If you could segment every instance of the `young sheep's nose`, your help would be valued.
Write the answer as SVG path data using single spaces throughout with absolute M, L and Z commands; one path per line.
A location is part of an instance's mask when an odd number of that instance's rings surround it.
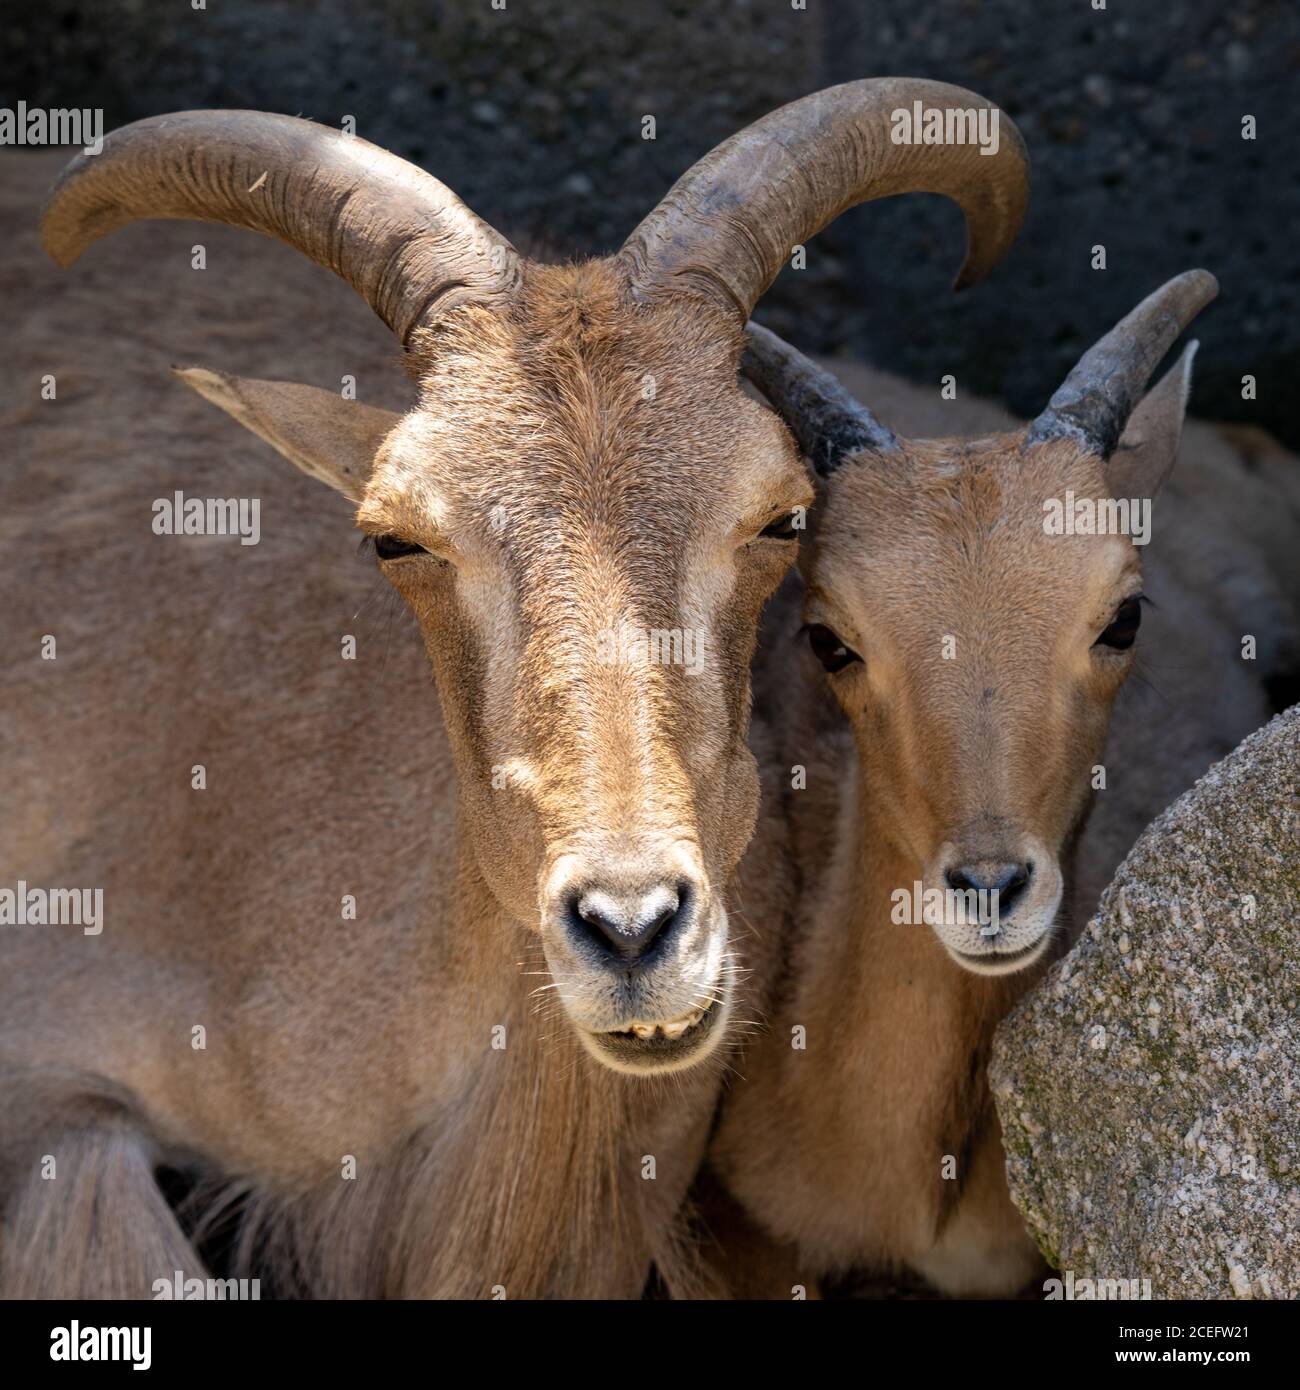
M 643 958 L 655 943 L 661 944 L 686 914 L 690 894 L 685 884 L 674 885 L 660 884 L 646 891 L 619 891 L 593 886 L 572 895 L 568 905 L 568 926 L 574 936 L 598 947 L 610 963 L 626 967 Z
M 1009 917 L 1031 879 L 1033 872 L 1033 863 L 1017 863 L 983 860 L 949 867 L 944 873 L 948 887 L 957 891 L 968 891 L 972 889 L 996 895 L 998 917 Z

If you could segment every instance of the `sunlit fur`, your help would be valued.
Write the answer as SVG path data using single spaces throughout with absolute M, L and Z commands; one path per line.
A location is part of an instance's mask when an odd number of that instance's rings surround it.
M 350 290 L 282 246 L 225 228 L 205 228 L 209 272 L 189 270 L 191 229 L 171 222 L 132 226 L 94 250 L 94 274 L 66 275 L 40 258 L 32 215 L 62 158 L 9 155 L 1 184 L 6 240 L 29 273 L 21 353 L 59 379 L 59 401 L 17 405 L 0 527 L 9 578 L 3 696 L 7 786 L 0 804 L 0 881 L 103 886 L 106 927 L 98 939 L 49 928 L 6 928 L 0 983 L 0 1185 L 6 1205 L 0 1280 L 6 1294 L 148 1295 L 153 1278 L 203 1271 L 153 1181 L 162 1162 L 198 1175 L 187 1216 L 210 1228 L 225 1210 L 237 1267 L 282 1290 L 357 1296 L 639 1296 L 656 1267 L 669 1288 L 685 1288 L 679 1209 L 700 1160 L 726 1062 L 753 1019 L 744 984 L 781 916 L 760 892 L 727 893 L 728 879 L 754 827 L 759 781 L 746 741 L 750 661 L 760 603 L 792 562 L 795 546 L 757 533 L 810 490 L 783 426 L 736 387 L 739 330 L 702 301 L 632 305 L 608 265 L 533 269 L 509 319 L 466 308 L 415 347 L 416 402 L 382 453 L 360 513 L 367 530 L 405 530 L 448 555 L 381 565 L 420 625 L 364 555 L 341 498 L 295 472 L 167 372 L 181 353 L 216 369 L 332 384 L 351 373 L 367 403 L 401 407 L 393 344 Z M 548 877 L 564 853 L 659 861 L 670 844 L 697 866 L 705 911 L 628 1007 L 676 1013 L 699 996 L 733 997 L 730 1021 L 691 1069 L 627 1077 L 589 1054 L 582 1029 L 621 1020 L 595 973 L 569 961 L 542 908 Z M 615 617 L 706 631 L 701 672 L 598 666 L 589 650 L 593 628 Z M 261 498 L 262 544 L 151 536 L 149 502 L 180 486 L 193 495 Z M 780 825 L 761 812 L 754 851 L 780 862 Z M 58 635 L 58 661 L 37 658 L 45 632 Z M 38 1178 L 45 1153 L 58 1158 L 59 1182 Z M 356 636 L 357 661 L 340 659 L 343 635 Z
M 433 553 L 388 562 L 384 571 L 417 614 L 442 696 L 461 780 L 462 814 L 479 868 L 498 903 L 540 937 L 563 1004 L 584 1038 L 626 1027 L 630 1021 L 670 1019 L 725 996 L 726 917 L 721 894 L 753 830 L 759 784 L 746 739 L 749 667 L 760 606 L 793 560 L 793 543 L 759 537 L 764 526 L 812 498 L 809 484 L 780 424 L 736 386 L 737 334 L 716 309 L 690 301 L 633 309 L 621 277 L 604 263 L 531 269 L 521 303 L 507 319 L 472 309 L 415 345 L 421 399 L 381 449 L 358 517 L 367 530 L 415 539 Z M 639 887 L 680 880 L 691 884 L 691 911 L 650 967 L 628 980 L 589 958 L 564 921 L 563 902 L 576 888 Z M 702 656 L 693 666 L 610 661 L 602 640 L 612 632 L 690 630 Z

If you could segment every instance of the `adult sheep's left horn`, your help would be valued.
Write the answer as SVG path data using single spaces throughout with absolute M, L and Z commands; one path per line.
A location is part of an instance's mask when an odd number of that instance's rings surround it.
M 188 218 L 230 224 L 262 232 L 295 247 L 351 284 L 404 344 L 413 330 L 454 306 L 471 301 L 496 303 L 510 296 L 520 283 L 519 257 L 512 247 L 438 180 L 408 162 L 365 141 L 306 120 L 266 112 L 213 110 L 182 112 L 138 121 L 108 134 L 99 155 L 81 154 L 67 166 L 49 197 L 41 224 L 46 251 L 61 265 L 70 265 L 91 242 L 135 219 Z
M 798 245 L 807 241 L 842 212 L 862 202 L 909 192 L 941 193 L 959 203 L 968 224 L 968 252 L 956 285 L 960 288 L 981 279 L 1008 250 L 1019 229 L 1028 200 L 1028 163 L 1022 139 L 1011 120 L 985 99 L 960 87 L 917 79 L 867 79 L 829 88 L 780 108 L 725 141 L 688 170 L 630 236 L 620 252 L 636 290 L 647 295 L 689 286 L 715 296 L 744 320 Z M 968 139 L 929 143 L 896 143 L 894 115 L 914 113 L 917 104 L 968 133 L 981 114 L 998 138 L 982 146 Z

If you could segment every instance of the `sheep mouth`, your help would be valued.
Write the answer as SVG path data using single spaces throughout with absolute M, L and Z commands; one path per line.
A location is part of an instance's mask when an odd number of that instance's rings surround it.
M 973 954 L 949 947 L 950 954 L 964 968 L 978 974 L 1006 974 L 1013 973 L 1029 965 L 1039 958 L 1045 949 L 1050 933 L 1045 933 L 1028 946 L 1012 951 L 993 950 L 985 953 Z
M 671 1019 L 651 1021 L 634 1020 L 622 1029 L 589 1034 L 589 1042 L 601 1059 L 621 1070 L 636 1071 L 655 1071 L 693 1064 L 711 1050 L 711 1038 L 726 1010 L 725 1006 L 711 1004 Z

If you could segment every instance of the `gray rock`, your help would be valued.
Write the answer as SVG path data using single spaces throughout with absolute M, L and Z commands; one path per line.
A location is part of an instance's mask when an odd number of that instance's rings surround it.
M 1125 860 L 1078 944 L 1001 1026 L 990 1074 L 1003 1129 L 1011 1193 L 1048 1260 L 1077 1279 L 1150 1279 L 1153 1298 L 1300 1297 L 1300 756 L 1300 705 L 1249 737 L 1151 825 Z

